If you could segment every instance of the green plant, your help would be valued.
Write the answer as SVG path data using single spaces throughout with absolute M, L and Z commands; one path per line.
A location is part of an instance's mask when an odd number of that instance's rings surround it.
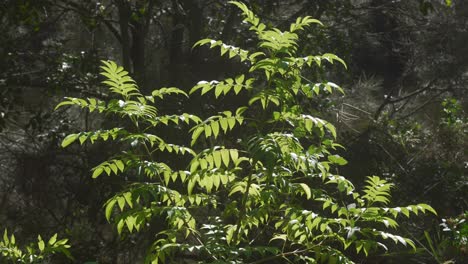
M 465 213 L 453 218 L 442 219 L 442 223 L 435 227 L 424 231 L 424 238 L 420 240 L 416 240 L 417 243 L 421 245 L 420 256 L 425 257 L 429 261 L 434 261 L 438 263 L 448 264 L 455 263 L 461 263 L 466 257 L 468 253 L 468 225 L 466 221 L 468 217 L 468 213 Z
M 442 119 L 443 123 L 449 126 L 455 126 L 453 125 L 464 123 L 463 116 L 463 112 L 462 108 L 460 104 L 456 99 L 452 98 L 447 98 L 442 101 L 443 113 L 444 115 Z
M 38 238 L 36 243 L 32 243 L 28 245 L 23 249 L 22 249 L 17 245 L 15 236 L 13 234 L 9 236 L 6 228 L 3 235 L 3 239 L 0 243 L 0 263 L 42 263 L 46 260 L 52 255 L 59 253 L 63 254 L 69 258 L 71 258 L 71 255 L 68 249 L 71 245 L 67 244 L 68 239 L 57 240 L 57 234 L 55 234 L 48 240 L 43 240 L 39 234 Z
M 452 245 L 456 247 L 460 251 L 464 254 L 468 254 L 468 212 L 465 212 L 457 217 L 446 219 L 442 219 L 441 227 L 443 227 L 443 232 L 447 232 L 452 239 Z
M 358 192 L 352 183 L 338 173 L 337 166 L 346 164 L 346 160 L 332 152 L 341 146 L 334 142 L 336 135 L 335 127 L 327 121 L 309 114 L 313 109 L 303 103 L 341 89 L 338 85 L 324 80 L 314 83 L 304 77 L 304 72 L 311 67 L 325 67 L 324 62 L 347 64 L 334 54 L 303 56 L 297 54 L 298 32 L 311 25 L 322 23 L 310 17 L 298 18 L 286 32 L 267 26 L 244 4 L 232 1 L 242 11 L 244 19 L 258 39 L 258 51 L 249 51 L 228 45 L 219 40 L 203 39 L 194 46 L 207 45 L 249 65 L 249 72 L 220 81 L 200 81 L 190 92 L 208 96 L 211 92 L 218 101 L 223 96 L 242 94 L 249 96 L 249 100 L 235 109 L 224 110 L 203 120 L 191 114 L 161 115 L 152 103 L 170 94 L 188 95 L 175 87 L 157 89 L 148 96 L 142 95 L 133 80 L 124 69 L 111 62 L 103 62 L 104 83 L 117 98 L 108 102 L 91 99 L 68 98 L 57 106 L 77 105 L 88 110 L 117 115 L 130 120 L 134 127 L 82 132 L 67 136 L 61 145 L 65 147 L 76 141 L 93 143 L 99 140 L 112 140 L 122 142 L 126 149 L 92 169 L 94 178 L 104 174 L 125 175 L 129 182 L 126 189 L 109 199 L 105 206 L 106 219 L 116 222 L 118 233 L 140 231 L 155 218 L 165 218 L 165 225 L 148 251 L 146 263 L 168 262 L 189 258 L 205 263 L 256 263 L 282 261 L 293 263 L 352 263 L 350 250 L 367 255 L 378 248 L 387 250 L 386 241 L 415 247 L 411 240 L 386 231 L 398 227 L 397 217 L 428 211 L 435 212 L 429 205 L 423 204 L 395 207 L 389 207 L 392 184 L 376 176 L 368 177 L 363 192 Z M 150 132 L 161 126 L 175 126 L 182 129 L 191 124 L 191 148 L 170 143 Z M 191 157 L 188 163 L 176 168 L 171 157 L 160 152 Z M 232 140 L 228 135 L 242 128 L 242 137 Z

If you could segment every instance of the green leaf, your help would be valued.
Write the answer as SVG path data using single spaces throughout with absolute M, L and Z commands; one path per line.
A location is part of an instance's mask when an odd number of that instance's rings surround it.
M 230 153 L 229 150 L 225 149 L 222 149 L 221 151 L 220 149 L 222 160 L 225 166 L 228 167 L 230 162 L 230 158 L 229 157 Z
M 230 49 L 229 52 L 229 58 L 232 58 L 238 54 L 235 49 Z
M 43 252 L 45 248 L 45 243 L 39 235 L 38 240 L 38 247 L 41 252 Z
M 188 181 L 187 187 L 187 191 L 188 195 L 191 195 L 196 183 L 196 179 L 192 179 Z
M 218 189 L 220 186 L 221 182 L 221 178 L 219 174 L 214 174 L 213 176 L 212 174 L 213 184 L 216 189 Z
M 311 191 L 310 187 L 306 184 L 304 183 L 300 183 L 300 185 L 304 191 L 308 200 L 309 199 L 311 198 Z
M 54 245 L 57 240 L 57 233 L 55 234 L 49 239 L 48 244 L 50 245 Z
M 336 155 L 329 155 L 328 158 L 329 161 L 338 165 L 343 166 L 341 165 L 346 165 L 348 163 L 345 159 L 340 156 Z
M 127 193 L 123 193 L 123 196 L 126 202 L 130 208 L 133 208 L 132 193 L 133 192 L 125 192 Z
M 333 137 L 334 138 L 336 139 L 337 135 L 335 127 L 330 123 L 326 123 L 325 127 L 329 130 Z
M 124 219 L 120 219 L 117 224 L 117 230 L 119 235 L 120 235 L 125 224 Z
M 228 244 L 229 245 L 230 245 L 233 239 L 235 230 L 237 229 L 237 225 L 231 225 L 227 227 L 226 234 L 226 240 Z
M 346 70 L 347 68 L 347 66 L 345 62 L 340 58 L 336 55 L 335 54 L 327 53 L 322 55 L 322 58 L 326 59 L 328 61 L 333 64 L 333 63 L 335 60 L 341 63 L 345 68 Z
M 62 142 L 61 146 L 64 148 L 66 147 L 75 141 L 79 136 L 79 134 L 69 134 L 71 135 L 66 136 Z
M 199 126 L 193 131 L 192 135 L 192 139 L 191 143 L 192 147 L 196 142 L 198 138 L 201 134 L 203 131 L 204 133 L 204 128 L 203 126 Z
M 9 243 L 10 245 L 10 241 L 9 241 L 7 229 L 4 230 L 3 239 L 4 243 L 8 245 Z M 13 242 L 12 244 L 14 244 Z
M 238 155 L 239 155 L 237 150 L 235 149 L 230 149 L 229 152 L 232 160 L 237 166 Z
M 124 171 L 124 167 L 125 167 L 123 162 L 120 160 L 115 160 L 115 163 L 119 170 L 122 172 Z
M 210 125 L 205 125 L 204 127 L 205 137 L 207 138 L 211 136 L 212 134 L 212 130 Z
M 224 91 L 224 87 L 221 85 L 217 85 L 215 89 L 215 98 L 218 98 Z
M 245 76 L 244 75 L 240 75 L 235 78 L 235 83 L 238 84 L 242 84 L 244 80 Z
M 125 205 L 125 198 L 121 196 L 120 196 L 116 198 L 118 206 L 119 206 L 121 212 L 122 210 L 123 212 Z
M 235 117 L 231 117 L 227 118 L 227 121 L 230 129 L 233 129 L 235 127 L 236 121 Z
M 213 177 L 208 176 L 203 179 L 203 186 L 204 184 L 206 191 L 207 189 L 207 193 L 211 193 L 211 191 L 213 187 L 214 181 L 213 182 Z M 200 204 L 201 200 L 201 199 L 200 197 L 200 202 L 197 202 L 197 204 Z M 198 196 L 197 198 L 199 198 Z
M 217 138 L 217 137 L 219 133 L 219 123 L 216 121 L 215 121 L 211 123 L 211 130 L 215 138 Z
M 98 167 L 94 169 L 92 176 L 92 178 L 96 178 L 101 175 L 104 171 L 104 168 L 102 167 Z
M 108 221 L 110 222 L 111 215 L 114 207 L 117 201 L 116 199 L 111 199 L 113 200 L 109 200 L 106 204 L 105 209 L 105 216 L 107 220 Z
M 278 234 L 274 236 L 270 239 L 269 243 L 270 242 L 274 240 L 281 240 L 286 241 L 287 239 L 287 235 L 285 234 Z
M 136 222 L 136 218 L 132 216 L 127 216 L 125 219 L 125 223 L 130 233 L 132 233 L 134 228 L 135 228 Z
M 238 184 L 234 185 L 230 192 L 228 196 L 232 196 L 234 194 L 238 192 L 245 193 L 245 186 L 242 184 Z
M 203 39 L 198 41 L 191 47 L 193 48 L 197 46 L 201 46 L 211 42 L 213 40 L 211 39 Z
M 430 205 L 426 204 L 419 204 L 416 206 L 418 206 L 424 209 L 429 211 L 435 215 L 437 215 L 437 213 Z
M 83 144 L 88 138 L 88 136 L 95 136 L 95 134 L 83 134 L 79 136 L 79 141 L 82 146 Z
M 216 151 L 212 153 L 212 156 L 216 167 L 219 168 L 221 167 L 222 161 L 222 157 L 220 151 Z
M 63 101 L 61 102 L 56 106 L 54 110 L 56 110 L 63 106 L 67 105 L 71 105 L 76 104 L 72 101 Z M 66 97 L 65 99 L 67 99 Z
M 410 239 L 406 238 L 403 239 L 408 243 L 406 244 L 410 245 L 413 249 L 414 250 L 416 250 L 416 246 L 414 242 Z
M 186 97 L 188 97 L 188 95 L 183 91 L 175 87 L 170 87 L 168 88 L 164 87 L 153 91 L 151 95 L 154 97 L 158 97 L 162 99 L 164 98 L 164 95 L 177 94 L 181 94 L 185 96 Z

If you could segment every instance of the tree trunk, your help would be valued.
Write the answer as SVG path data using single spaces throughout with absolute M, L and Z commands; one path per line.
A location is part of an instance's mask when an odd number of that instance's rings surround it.
M 127 1 L 123 0 L 117 0 L 117 4 L 119 16 L 119 22 L 121 38 L 122 56 L 122 60 L 123 66 L 127 71 L 132 72 L 133 70 L 131 63 L 131 56 L 130 52 L 131 46 L 129 32 L 129 24 L 131 13 L 130 5 Z

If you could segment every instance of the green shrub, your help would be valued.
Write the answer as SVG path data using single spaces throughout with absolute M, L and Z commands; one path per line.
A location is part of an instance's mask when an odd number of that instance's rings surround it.
M 53 255 L 59 253 L 63 254 L 69 258 L 71 258 L 69 250 L 70 246 L 67 239 L 57 240 L 57 234 L 55 234 L 48 240 L 43 240 L 39 234 L 36 243 L 31 243 L 22 249 L 18 246 L 14 235 L 8 235 L 8 231 L 5 229 L 3 236 L 3 240 L 0 240 L 0 263 L 43 263 Z
M 244 19 L 258 40 L 258 50 L 250 51 L 228 45 L 219 40 L 203 39 L 194 46 L 208 45 L 219 50 L 221 54 L 249 65 L 249 72 L 220 81 L 201 81 L 189 92 L 209 96 L 213 94 L 216 100 L 240 94 L 248 96 L 249 100 L 235 109 L 222 110 L 217 114 L 202 119 L 189 113 L 174 115 L 159 115 L 154 102 L 173 94 L 188 96 L 185 92 L 173 87 L 156 90 L 150 95 L 141 94 L 136 84 L 124 69 L 109 61 L 103 62 L 104 83 L 113 95 L 118 97 L 107 102 L 94 99 L 68 98 L 57 106 L 77 105 L 88 110 L 116 116 L 131 121 L 132 127 L 120 127 L 68 135 L 61 145 L 65 147 L 75 142 L 117 141 L 127 148 L 93 169 L 93 179 L 101 175 L 125 175 L 128 181 L 127 188 L 111 197 L 105 205 L 105 217 L 116 224 L 118 232 L 140 232 L 155 219 L 165 219 L 165 226 L 158 234 L 147 254 L 146 263 L 176 262 L 185 259 L 194 259 L 204 263 L 264 263 L 277 261 L 297 263 L 352 263 L 350 250 L 367 255 L 374 250 L 387 250 L 387 241 L 415 247 L 412 241 L 387 230 L 398 228 L 397 217 L 428 211 L 435 212 L 428 204 L 390 207 L 390 191 L 392 184 L 376 176 L 367 177 L 365 189 L 357 191 L 352 183 L 337 173 L 336 167 L 348 162 L 332 152 L 341 145 L 335 142 L 336 134 L 335 127 L 326 120 L 308 114 L 303 102 L 342 89 L 336 84 L 326 81 L 314 83 L 304 77 L 306 68 L 319 67 L 336 62 L 346 67 L 345 62 L 333 54 L 305 56 L 297 54 L 298 33 L 306 27 L 322 23 L 310 17 L 298 18 L 286 32 L 265 25 L 241 2 L 230 2 L 241 9 Z M 168 143 L 153 132 L 165 126 L 186 129 L 190 125 L 191 147 Z M 189 162 L 181 167 L 170 166 L 174 154 L 190 158 Z M 231 132 L 242 129 L 242 136 L 236 139 L 228 138 Z

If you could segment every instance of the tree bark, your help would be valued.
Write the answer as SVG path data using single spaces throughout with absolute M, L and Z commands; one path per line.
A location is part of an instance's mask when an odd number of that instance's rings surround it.
M 122 56 L 122 60 L 123 66 L 127 71 L 132 72 L 133 70 L 131 63 L 131 57 L 130 52 L 131 46 L 129 32 L 129 24 L 131 13 L 131 8 L 128 2 L 124 0 L 117 0 L 117 5 L 119 16 L 119 21 L 121 40 Z

